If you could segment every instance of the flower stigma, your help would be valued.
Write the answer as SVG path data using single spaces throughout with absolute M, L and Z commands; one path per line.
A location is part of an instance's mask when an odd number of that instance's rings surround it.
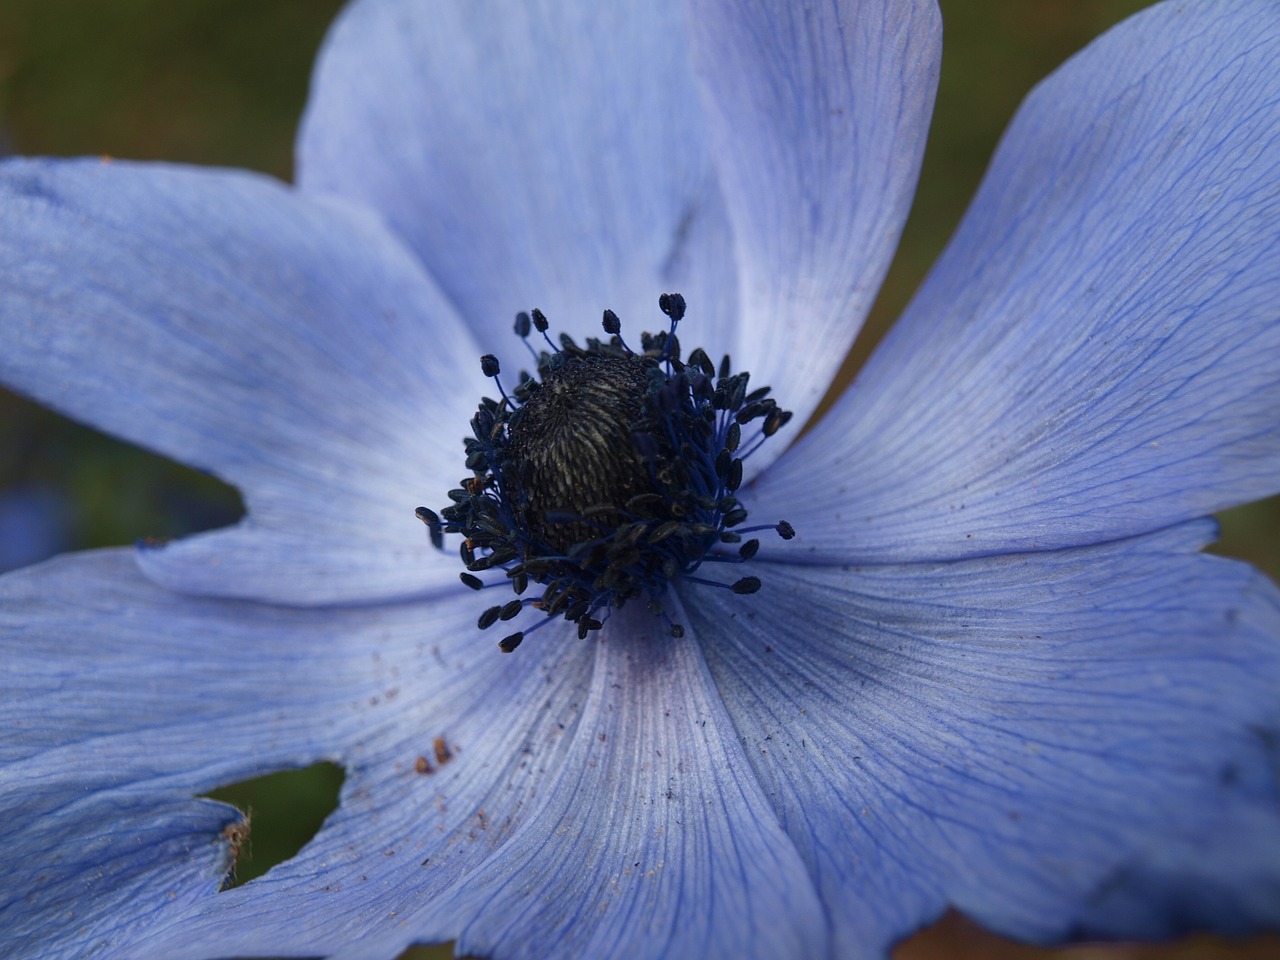
M 669 330 L 641 336 L 639 352 L 622 340 L 620 318 L 610 309 L 603 313 L 603 328 L 609 339 L 588 338 L 584 348 L 562 333 L 558 345 L 548 336 L 549 323 L 540 310 L 518 313 L 514 327 L 532 354 L 538 376 L 521 371 L 518 384 L 509 395 L 501 383 L 499 361 L 490 354 L 481 358 L 482 370 L 496 385 L 501 399 L 483 398 L 464 443 L 470 476 L 448 493 L 451 504 L 438 512 L 416 508 L 436 548 L 444 549 L 444 534 L 461 534 L 462 583 L 476 590 L 502 585 L 503 579 L 486 583 L 475 574 L 501 570 L 517 598 L 486 608 L 477 621 L 481 630 L 515 618 L 529 607 L 546 615 L 533 626 L 502 638 L 499 649 L 511 653 L 530 631 L 560 616 L 577 625 L 580 639 L 601 628 L 613 609 L 640 597 L 678 639 L 685 631 L 663 608 L 662 597 L 670 581 L 681 579 L 751 595 L 762 583 L 751 575 L 726 584 L 694 575 L 705 562 L 743 563 L 754 557 L 761 543 L 742 535 L 769 529 L 790 540 L 795 532 L 787 521 L 743 528 L 748 513 L 735 495 L 742 482 L 744 461 L 792 418 L 761 387 L 748 392 L 749 373 L 733 373 L 726 354 L 717 368 L 703 349 L 694 349 L 684 361 L 676 332 L 687 308 L 681 294 L 662 294 L 658 306 L 669 319 Z M 537 352 L 527 340 L 535 328 L 549 348 Z

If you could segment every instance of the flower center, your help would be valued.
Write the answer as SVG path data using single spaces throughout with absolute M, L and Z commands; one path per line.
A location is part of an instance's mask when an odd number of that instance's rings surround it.
M 627 519 L 617 508 L 639 495 L 655 492 L 646 463 L 633 442 L 632 433 L 645 415 L 649 371 L 657 368 L 652 359 L 594 353 L 560 355 L 544 369 L 540 388 L 530 396 L 508 426 L 509 455 L 521 468 L 511 472 L 512 498 L 516 524 L 527 531 L 532 540 L 566 552 L 577 543 L 593 539 L 601 526 L 614 527 Z
M 517 315 L 516 332 L 526 340 L 535 327 L 551 350 L 533 351 L 538 377 L 523 373 L 511 396 L 500 384 L 498 360 L 487 354 L 481 367 L 497 384 L 501 400 L 483 399 L 464 444 L 471 476 L 448 494 L 452 503 L 438 514 L 422 506 L 416 511 L 439 548 L 445 534 L 462 534 L 463 583 L 477 590 L 503 584 L 501 579 L 487 584 L 474 574 L 501 570 L 518 598 L 487 608 L 478 618 L 481 629 L 515 618 L 529 606 L 545 615 L 532 627 L 509 635 L 498 644 L 505 653 L 515 649 L 529 631 L 560 615 L 577 625 L 580 638 L 601 627 L 612 609 L 641 597 L 677 638 L 684 632 L 663 609 L 662 596 L 671 580 L 684 579 L 749 595 L 761 587 L 760 579 L 746 576 L 728 584 L 694 576 L 704 562 L 742 563 L 754 557 L 760 542 L 742 534 L 771 529 L 787 540 L 795 533 L 785 521 L 758 527 L 741 527 L 748 515 L 736 496 L 743 474 L 743 461 L 790 419 L 762 387 L 748 393 L 748 373 L 732 373 L 728 355 L 716 368 L 701 348 L 682 361 L 676 330 L 686 310 L 679 294 L 663 294 L 658 303 L 671 322 L 668 331 L 642 335 L 638 353 L 621 338 L 618 316 L 605 310 L 603 325 L 610 340 L 589 339 L 584 349 L 562 334 L 558 346 L 547 336 L 548 323 L 539 310 Z M 754 431 L 744 443 L 743 428 Z

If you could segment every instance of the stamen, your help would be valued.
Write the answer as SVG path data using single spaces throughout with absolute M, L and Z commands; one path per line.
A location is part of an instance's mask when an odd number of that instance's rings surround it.
M 426 507 L 421 506 L 415 509 L 415 514 L 428 528 L 431 544 L 438 549 L 443 549 L 442 525 L 439 516 Z
M 762 589 L 759 577 L 743 577 L 729 585 L 695 575 L 703 562 L 745 563 L 757 556 L 761 542 L 741 535 L 768 529 L 789 540 L 796 532 L 787 522 L 745 528 L 748 512 L 736 497 L 743 481 L 743 461 L 790 419 L 763 387 L 748 390 L 748 373 L 733 374 L 727 354 L 716 368 L 705 350 L 696 348 L 683 363 L 676 331 L 688 308 L 681 294 L 662 294 L 657 305 L 671 321 L 667 331 L 642 334 L 638 353 L 623 340 L 618 314 L 606 309 L 601 320 L 608 342 L 589 337 L 584 348 L 562 333 L 558 346 L 548 334 L 549 322 L 539 309 L 516 314 L 514 328 L 534 357 L 537 376 L 522 371 L 516 389 L 508 395 L 499 379 L 500 363 L 491 353 L 481 358 L 482 371 L 496 383 L 501 400 L 482 399 L 465 443 L 467 467 L 474 473 L 449 492 L 450 505 L 438 514 L 424 507 L 415 511 L 439 548 L 445 533 L 464 535 L 458 551 L 468 572 L 459 575 L 463 585 L 478 590 L 502 584 L 502 579 L 486 584 L 476 573 L 501 569 L 517 598 L 485 609 L 476 621 L 480 630 L 516 618 L 532 606 L 543 619 L 500 640 L 500 650 L 510 653 L 532 632 L 558 616 L 576 624 L 580 638 L 602 628 L 612 610 L 639 596 L 677 639 L 685 635 L 683 626 L 672 621 L 659 599 L 671 581 L 680 579 L 748 595 Z M 550 350 L 537 353 L 527 338 L 537 329 Z M 756 421 L 759 425 L 743 450 L 742 426 Z M 537 595 L 524 596 L 532 583 L 542 587 Z M 720 552 L 721 545 L 741 544 L 734 552 Z
M 621 323 L 617 314 L 609 309 L 605 309 L 603 314 L 602 325 L 605 332 L 609 334 L 615 339 L 617 344 L 629 355 L 634 356 L 634 352 L 621 337 Z
M 507 407 L 516 406 L 507 394 L 499 378 L 500 366 L 498 359 L 493 355 L 487 354 L 481 357 L 482 373 L 493 380 L 499 391 L 503 401 Z

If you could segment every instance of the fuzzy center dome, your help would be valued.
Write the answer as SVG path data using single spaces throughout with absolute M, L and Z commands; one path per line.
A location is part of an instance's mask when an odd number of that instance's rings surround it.
M 523 468 L 513 472 L 512 501 L 517 522 L 533 538 L 561 551 L 568 551 L 574 544 L 592 538 L 601 524 L 615 525 L 626 518 L 619 508 L 638 494 L 655 492 L 646 463 L 632 441 L 632 433 L 644 417 L 649 372 L 658 366 L 650 358 L 601 355 L 571 356 L 550 365 L 540 387 L 513 417 L 509 428 L 510 451 Z M 552 520 L 566 514 L 591 520 Z

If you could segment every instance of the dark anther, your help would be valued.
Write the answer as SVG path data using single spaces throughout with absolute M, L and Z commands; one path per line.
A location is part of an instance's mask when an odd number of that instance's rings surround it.
M 422 506 L 415 509 L 415 516 L 428 527 L 430 540 L 437 549 L 443 549 L 442 525 L 439 517 L 434 511 Z
M 687 310 L 680 294 L 662 294 L 658 306 L 671 321 L 670 329 L 641 335 L 639 352 L 623 341 L 618 314 L 605 309 L 601 322 L 608 341 L 590 337 L 582 347 L 566 334 L 552 340 L 547 319 L 539 309 L 517 313 L 514 328 L 535 358 L 536 376 L 523 371 L 511 395 L 502 388 L 496 355 L 481 357 L 483 374 L 494 379 L 501 399 L 482 399 L 463 445 L 470 475 L 448 492 L 450 504 L 439 514 L 422 507 L 416 512 L 438 547 L 446 534 L 461 534 L 462 584 L 474 590 L 486 586 L 477 573 L 502 571 L 517 598 L 485 609 L 476 622 L 480 630 L 520 616 L 530 607 L 543 618 L 534 626 L 507 636 L 498 645 L 505 653 L 517 648 L 529 631 L 561 617 L 575 624 L 580 638 L 601 629 L 613 610 L 636 598 L 666 622 L 673 638 L 684 637 L 684 627 L 671 621 L 660 600 L 670 581 L 682 579 L 750 594 L 760 589 L 760 579 L 748 576 L 728 585 L 694 575 L 704 561 L 746 562 L 756 556 L 760 541 L 742 537 L 769 527 L 741 526 L 749 514 L 739 499 L 744 460 L 789 418 L 761 387 L 748 392 L 748 373 L 732 374 L 729 356 L 716 367 L 704 349 L 694 349 L 683 364 L 676 331 Z M 533 328 L 547 345 L 539 354 L 527 340 Z M 786 539 L 795 533 L 784 521 L 774 527 Z
M 659 524 L 656 528 L 652 528 L 648 537 L 650 544 L 655 544 L 660 543 L 683 529 L 684 525 L 678 521 L 673 520 Z
M 741 435 L 741 426 L 735 422 L 730 424 L 725 436 L 725 449 L 731 453 L 735 453 L 740 445 Z
M 773 435 L 784 425 L 791 419 L 791 411 L 772 411 L 766 419 L 762 429 L 763 434 L 767 437 Z
M 786 521 L 779 521 L 776 526 L 778 534 L 785 540 L 790 540 L 794 538 L 796 533 L 792 525 Z
M 725 478 L 725 486 L 730 492 L 735 491 L 740 487 L 743 476 L 743 467 L 742 460 L 734 458 L 731 462 Z
M 722 478 L 726 476 L 732 460 L 730 452 L 722 449 L 716 457 L 715 464 L 715 469 L 717 476 Z
M 669 294 L 665 293 L 659 296 L 659 308 L 666 315 L 671 318 L 673 322 L 678 323 L 683 319 L 686 309 L 686 303 L 682 295 L 677 293 Z
M 688 358 L 688 365 L 695 367 L 706 377 L 711 379 L 715 374 L 715 368 L 709 357 L 701 347 L 697 347 L 691 352 Z

